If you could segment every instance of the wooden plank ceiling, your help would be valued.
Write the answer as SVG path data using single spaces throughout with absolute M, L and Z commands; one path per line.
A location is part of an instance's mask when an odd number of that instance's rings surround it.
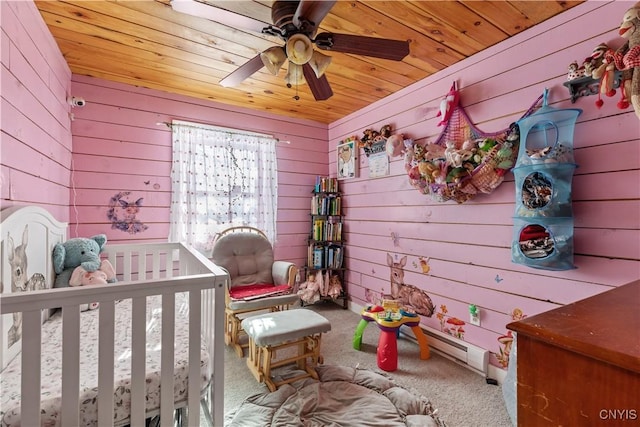
M 45 1 L 36 4 L 74 74 L 95 77 L 282 115 L 330 123 L 578 4 L 583 1 L 338 1 L 321 23 L 320 31 L 371 36 L 410 41 L 410 54 L 401 62 L 334 52 L 324 52 L 333 58 L 326 75 L 335 95 L 324 101 L 316 101 L 306 85 L 289 88 L 285 85 L 286 64 L 276 77 L 264 68 L 234 88 L 226 88 L 219 85 L 220 80 L 263 50 L 282 43 L 274 37 L 219 22 L 173 11 L 169 0 L 123 1 Z M 246 0 L 242 1 L 207 1 L 209 5 L 263 22 L 265 27 L 271 23 L 271 0 Z

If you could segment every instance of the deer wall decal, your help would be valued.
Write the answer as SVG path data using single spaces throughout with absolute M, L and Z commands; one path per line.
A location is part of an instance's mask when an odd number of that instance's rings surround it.
M 434 313 L 435 309 L 432 300 L 426 292 L 412 285 L 408 285 L 404 283 L 404 268 L 408 259 L 405 255 L 399 262 L 394 262 L 393 257 L 387 253 L 387 263 L 390 269 L 391 294 L 393 298 L 399 301 L 402 306 L 412 310 L 419 314 L 430 318 Z

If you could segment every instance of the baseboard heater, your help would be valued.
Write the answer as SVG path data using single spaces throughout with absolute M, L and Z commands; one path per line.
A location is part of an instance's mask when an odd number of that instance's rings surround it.
M 464 365 L 470 369 L 486 377 L 488 372 L 489 351 L 466 342 L 434 329 L 422 326 L 420 326 L 424 333 L 427 337 L 430 348 L 434 350 L 441 355 Z M 417 343 L 415 336 L 410 327 L 404 326 L 401 327 L 400 332 L 407 338 Z

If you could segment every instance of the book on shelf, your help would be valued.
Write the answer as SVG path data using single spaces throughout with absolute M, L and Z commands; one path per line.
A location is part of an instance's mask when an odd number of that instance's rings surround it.
M 323 247 L 317 246 L 313 249 L 313 262 L 312 264 L 315 269 L 320 269 L 324 267 L 323 259 L 324 257 L 324 252 Z
M 314 191 L 317 192 L 338 192 L 338 182 L 337 178 L 323 177 L 317 176 Z

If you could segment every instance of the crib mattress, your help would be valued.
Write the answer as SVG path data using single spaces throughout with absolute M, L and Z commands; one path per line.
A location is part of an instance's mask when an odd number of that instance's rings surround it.
M 41 426 L 60 426 L 62 346 L 62 322 L 60 311 L 42 325 L 41 387 Z M 131 395 L 130 379 L 131 375 L 131 299 L 116 303 L 114 354 L 114 426 L 128 424 Z M 80 368 L 80 425 L 97 426 L 98 344 L 98 309 L 81 313 Z M 147 298 L 146 388 L 146 412 L 158 411 L 160 405 L 161 301 L 159 296 Z M 174 393 L 174 402 L 185 402 L 187 398 L 188 374 L 188 295 L 176 294 Z M 0 375 L 0 386 L 1 392 L 0 412 L 2 427 L 20 426 L 20 383 L 21 361 L 18 355 Z M 201 386 L 204 393 L 211 380 L 208 351 L 203 343 L 201 350 Z

